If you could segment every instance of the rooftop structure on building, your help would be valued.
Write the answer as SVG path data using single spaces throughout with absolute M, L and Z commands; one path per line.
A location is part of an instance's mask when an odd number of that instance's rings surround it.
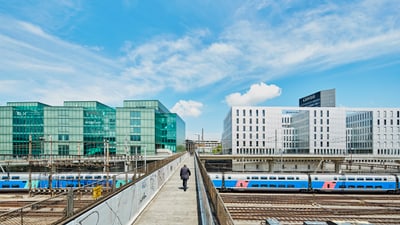
M 299 99 L 299 106 L 302 107 L 336 107 L 336 93 L 335 89 L 328 89 L 330 90 L 325 90 L 319 91 L 310 95 L 303 97 Z
M 167 150 L 173 152 L 185 151 L 185 122 L 176 114 L 170 112 L 159 100 L 125 100 L 122 107 L 114 108 L 96 101 L 65 101 L 63 106 L 52 106 L 38 102 L 10 102 L 5 106 L 0 106 L 0 121 L 2 128 L 0 132 L 0 154 L 29 155 L 29 143 L 31 143 L 32 155 L 50 154 L 55 155 L 103 155 L 107 144 L 110 154 L 125 154 L 130 155 L 141 154 L 154 155 L 159 150 Z

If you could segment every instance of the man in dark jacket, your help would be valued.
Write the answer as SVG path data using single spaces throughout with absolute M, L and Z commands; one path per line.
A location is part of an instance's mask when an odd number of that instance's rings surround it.
M 185 164 L 181 169 L 180 172 L 180 176 L 183 181 L 183 188 L 185 192 L 187 188 L 187 179 L 188 181 L 190 174 L 191 176 L 191 173 L 189 169 Z

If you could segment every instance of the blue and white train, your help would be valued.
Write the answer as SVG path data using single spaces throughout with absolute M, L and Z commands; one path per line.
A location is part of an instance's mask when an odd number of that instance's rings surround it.
M 395 175 L 360 174 L 310 174 L 258 173 L 241 173 L 227 172 L 225 173 L 209 173 L 209 176 L 216 188 L 221 190 L 254 191 L 281 191 L 304 192 L 373 192 L 400 193 L 399 186 L 399 176 Z
M 108 176 L 104 173 L 56 173 L 51 176 L 51 188 L 54 189 L 77 188 L 80 187 L 91 187 L 99 185 L 106 186 L 111 187 L 113 183 L 113 178 L 115 175 L 115 185 L 117 188 L 131 182 L 134 175 L 129 173 L 127 177 L 125 174 L 119 174 L 109 173 Z M 50 188 L 50 178 L 49 174 L 41 173 L 31 173 L 31 185 L 29 185 L 29 173 L 0 173 L 0 192 L 21 191 L 28 191 L 30 187 L 31 190 L 40 189 L 46 189 Z

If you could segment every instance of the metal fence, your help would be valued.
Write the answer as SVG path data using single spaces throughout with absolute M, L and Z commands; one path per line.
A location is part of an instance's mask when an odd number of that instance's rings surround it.
M 198 156 L 196 154 L 196 158 L 197 162 L 201 175 L 202 176 L 204 185 L 209 198 L 209 202 L 211 202 L 212 212 L 213 210 L 215 221 L 216 219 L 217 224 L 222 225 L 234 225 L 233 219 L 232 218 L 229 212 L 225 206 L 223 201 L 217 190 L 214 186 L 211 180 L 208 175 L 206 170 L 204 166 L 201 162 Z
M 70 188 L 68 191 L 64 190 L 59 190 L 53 189 L 47 193 L 51 193 L 52 197 L 30 204 L 24 206 L 20 208 L 9 211 L 0 215 L 0 225 L 46 225 L 61 224 L 70 217 L 75 215 L 80 212 L 84 211 L 96 205 L 115 194 L 132 185 L 158 169 L 166 165 L 176 159 L 182 156 L 185 152 L 160 160 L 149 163 L 137 169 L 137 175 L 141 177 L 133 176 L 133 181 L 117 189 L 115 186 L 115 179 L 111 188 L 103 189 L 101 196 L 95 196 L 93 192 L 97 191 L 93 184 L 89 187 L 85 187 L 74 189 Z M 62 191 L 62 193 L 55 193 L 58 191 Z M 90 193 L 89 195 L 84 193 Z M 3 208 L 5 205 L 3 202 Z

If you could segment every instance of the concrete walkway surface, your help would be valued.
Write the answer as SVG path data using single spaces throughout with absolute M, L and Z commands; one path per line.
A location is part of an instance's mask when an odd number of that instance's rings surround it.
M 137 220 L 131 225 L 198 225 L 198 217 L 197 200 L 195 175 L 194 160 L 194 156 L 188 156 L 182 163 L 181 168 L 185 163 L 192 173 L 188 181 L 188 188 L 185 192 L 183 189 L 183 183 L 180 177 L 180 167 L 177 169 L 156 195 L 150 203 L 139 216 Z

